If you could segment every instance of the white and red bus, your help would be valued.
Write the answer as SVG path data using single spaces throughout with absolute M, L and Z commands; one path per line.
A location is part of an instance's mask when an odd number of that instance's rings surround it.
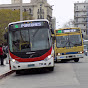
M 48 20 L 44 19 L 41 19 L 37 20 L 31 20 L 21 21 L 9 23 L 8 28 L 8 38 L 9 54 L 9 62 L 10 68 L 11 70 L 15 70 L 18 75 L 20 71 L 24 69 L 38 68 L 42 68 L 45 67 L 51 71 L 55 70 L 54 69 L 54 61 L 53 52 L 52 43 L 51 32 L 49 27 L 49 23 Z

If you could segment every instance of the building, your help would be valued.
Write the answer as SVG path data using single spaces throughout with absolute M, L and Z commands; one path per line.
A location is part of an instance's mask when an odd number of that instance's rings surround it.
M 80 2 L 74 3 L 74 24 L 76 27 L 80 27 L 82 29 L 82 33 L 85 35 L 88 35 L 88 0 L 83 1 L 85 2 L 79 3 Z
M 54 24 L 56 23 L 52 24 L 52 9 L 53 11 L 52 6 L 50 6 L 47 2 L 47 0 L 31 0 L 31 2 L 29 3 L 22 3 L 22 10 L 26 12 L 28 12 L 28 14 L 32 16 L 33 19 L 48 19 L 50 23 L 51 27 L 53 25 L 56 25 Z M 7 9 L 18 10 L 16 9 L 20 10 L 20 0 L 11 0 L 11 4 L 8 4 L 0 5 L 0 9 Z M 53 29 L 55 29 L 54 27 Z
M 11 3 L 14 4 L 20 3 L 20 0 L 11 0 Z

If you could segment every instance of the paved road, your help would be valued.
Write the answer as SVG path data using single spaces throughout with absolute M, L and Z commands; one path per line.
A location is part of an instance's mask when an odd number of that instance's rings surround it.
M 79 63 L 75 63 L 72 61 L 65 63 L 57 63 L 55 64 L 55 68 L 54 72 L 44 71 L 43 72 L 41 71 L 39 72 L 33 71 L 28 74 L 24 75 L 16 75 L 14 72 L 13 74 L 9 76 L 4 79 L 0 80 L 0 88 L 88 88 L 88 58 L 86 57 L 82 59 L 80 59 Z

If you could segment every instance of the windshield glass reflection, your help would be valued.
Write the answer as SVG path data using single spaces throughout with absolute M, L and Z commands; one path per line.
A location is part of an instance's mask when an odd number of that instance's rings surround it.
M 26 29 L 15 31 L 10 31 L 9 36 L 10 39 L 8 40 L 10 40 L 9 43 L 10 48 L 11 52 L 23 52 L 34 51 L 39 50 L 46 49 L 50 48 L 50 37 L 49 30 L 46 28 L 40 28 L 42 29 L 38 28 L 36 29 L 32 29 L 28 30 L 30 29 Z
M 63 47 L 61 48 L 68 47 L 79 46 L 83 45 L 82 44 L 81 36 L 79 35 L 69 35 L 67 36 L 57 36 L 56 39 L 56 43 L 57 47 Z

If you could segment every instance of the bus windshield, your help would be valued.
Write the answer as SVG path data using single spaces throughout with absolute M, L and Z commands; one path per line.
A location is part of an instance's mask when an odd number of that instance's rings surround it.
M 15 31 L 10 31 L 9 34 L 9 43 L 10 51 L 13 52 L 23 52 L 34 51 L 46 49 L 49 49 L 50 47 L 51 42 L 50 41 L 51 37 L 50 39 L 50 34 L 48 33 L 50 33 L 48 28 L 21 28 L 23 29 L 18 29 Z
M 70 47 L 77 46 L 81 46 L 82 44 L 81 35 L 68 35 L 66 36 L 56 36 L 56 44 L 58 48 Z

